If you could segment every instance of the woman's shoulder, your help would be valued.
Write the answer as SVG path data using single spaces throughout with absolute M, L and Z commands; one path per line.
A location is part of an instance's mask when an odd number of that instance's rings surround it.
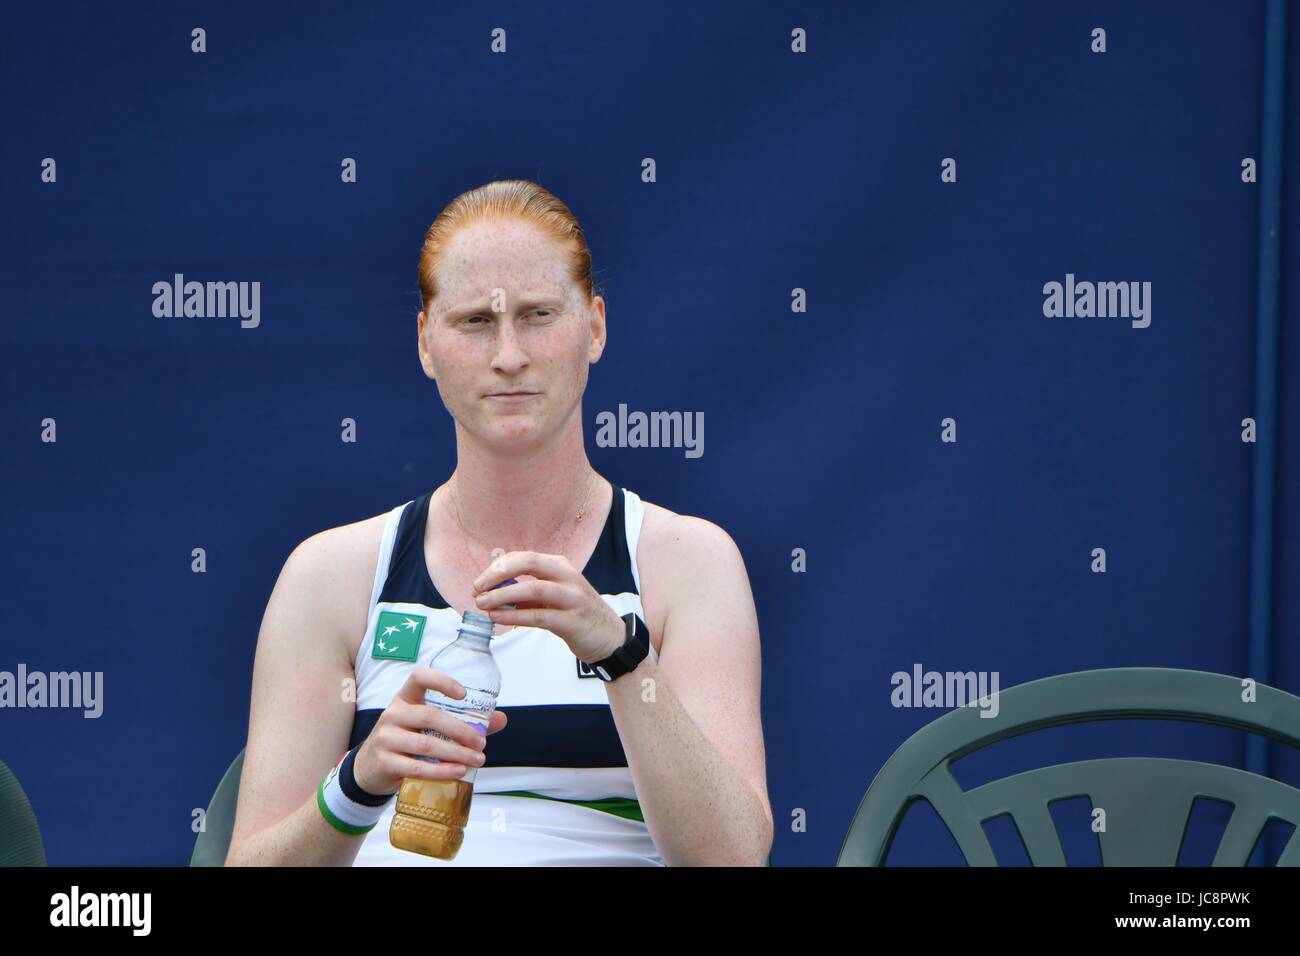
M 691 609 L 698 614 L 702 608 L 717 606 L 735 610 L 735 614 L 752 613 L 752 597 L 743 558 L 738 547 L 726 530 L 711 520 L 678 512 L 644 501 L 645 509 L 637 551 L 646 621 L 657 653 L 661 652 L 666 623 L 677 609 Z
M 705 518 L 681 513 L 642 499 L 644 510 L 637 557 L 639 565 L 670 579 L 690 574 L 701 567 L 707 567 L 720 558 L 740 558 L 739 548 L 726 530 L 716 523 Z
M 289 560 L 298 560 L 329 620 L 336 624 L 335 633 L 350 664 L 354 658 L 359 635 L 364 632 L 383 533 L 389 511 L 356 521 L 324 529 L 302 540 Z
M 708 546 L 715 547 L 729 543 L 734 546 L 734 542 L 726 530 L 714 522 L 699 516 L 679 513 L 638 496 L 644 508 L 641 534 L 661 549 L 671 550 L 677 546 Z
M 346 567 L 352 564 L 370 564 L 372 568 L 377 559 L 381 540 L 389 512 L 385 512 L 356 521 L 324 529 L 306 538 L 298 547 L 309 552 L 322 561 L 341 564 Z

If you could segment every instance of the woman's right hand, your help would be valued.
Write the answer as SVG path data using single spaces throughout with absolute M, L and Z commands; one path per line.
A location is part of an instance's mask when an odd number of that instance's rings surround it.
M 449 675 L 429 667 L 415 667 L 356 752 L 353 767 L 354 779 L 364 792 L 376 795 L 394 794 L 405 777 L 434 780 L 455 780 L 461 778 L 468 768 L 482 766 L 486 738 L 464 721 L 438 707 L 425 704 L 425 689 L 434 689 L 454 699 L 463 699 L 466 689 Z M 488 734 L 501 730 L 507 723 L 505 712 L 494 710 L 490 716 Z M 412 753 L 435 757 L 441 762 L 435 763 L 415 758 Z M 427 727 L 451 739 L 444 739 L 422 732 Z

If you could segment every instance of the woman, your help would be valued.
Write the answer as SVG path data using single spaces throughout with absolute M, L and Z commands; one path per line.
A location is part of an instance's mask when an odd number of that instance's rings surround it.
M 606 342 L 605 302 L 594 290 L 591 257 L 583 231 L 565 204 L 534 182 L 491 182 L 455 198 L 429 228 L 419 260 L 418 353 L 456 425 L 456 468 L 440 488 L 372 518 L 321 532 L 303 541 L 287 559 L 265 611 L 255 659 L 249 734 L 228 864 L 351 865 L 763 865 L 773 838 L 759 706 L 760 654 L 756 614 L 743 559 L 728 533 L 708 521 L 663 509 L 597 475 L 585 455 L 581 401 L 590 364 L 599 361 Z M 456 681 L 427 665 L 451 639 L 466 608 L 491 614 L 503 688 L 486 739 L 455 718 L 422 702 L 428 687 L 459 697 Z M 478 767 L 465 842 L 452 862 L 396 850 L 387 833 L 401 778 L 458 779 L 469 765 Z M 391 639 L 394 614 L 420 635 L 400 644 Z

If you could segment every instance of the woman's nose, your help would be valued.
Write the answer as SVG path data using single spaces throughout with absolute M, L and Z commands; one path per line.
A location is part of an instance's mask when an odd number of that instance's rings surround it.
M 494 365 L 505 368 L 515 368 L 527 363 L 527 356 L 518 341 L 516 335 L 509 322 L 501 322 L 498 327 Z

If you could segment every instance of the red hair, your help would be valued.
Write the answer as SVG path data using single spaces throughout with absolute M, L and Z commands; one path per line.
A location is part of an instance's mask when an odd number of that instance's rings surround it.
M 418 265 L 421 308 L 426 311 L 438 294 L 435 272 L 451 238 L 458 229 L 469 224 L 512 218 L 534 225 L 547 235 L 564 244 L 571 252 L 571 277 L 590 301 L 595 293 L 591 254 L 582 228 L 567 205 L 539 184 L 528 180 L 511 179 L 493 181 L 459 194 L 439 213 L 428 229 L 421 251 Z

